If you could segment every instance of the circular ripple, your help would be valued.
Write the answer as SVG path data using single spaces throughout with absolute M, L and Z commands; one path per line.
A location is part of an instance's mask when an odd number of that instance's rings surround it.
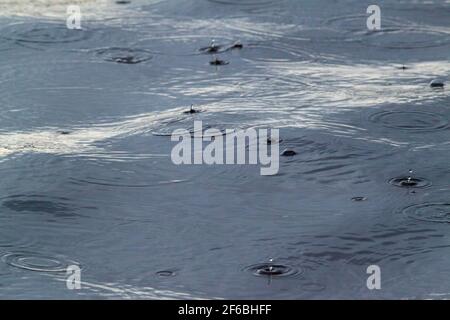
M 402 211 L 406 216 L 417 220 L 432 222 L 445 223 L 450 223 L 450 203 L 425 203 L 421 204 L 405 207 Z
M 446 30 L 440 30 L 435 28 L 431 28 L 419 26 L 412 26 L 411 22 L 386 17 L 382 19 L 382 25 L 381 30 L 373 31 L 367 30 L 366 23 L 367 15 L 351 15 L 338 17 L 327 20 L 325 24 L 340 33 L 344 30 L 344 38 L 350 40 L 362 42 L 370 46 L 375 46 L 388 49 L 409 49 L 426 48 L 444 46 L 450 44 L 450 33 Z
M 85 39 L 89 37 L 90 33 L 89 31 L 83 30 L 68 29 L 65 24 L 47 23 L 35 23 L 31 24 L 27 23 L 21 23 L 17 24 L 12 24 L 1 30 L 1 37 L 18 42 L 25 43 L 40 43 L 44 44 L 77 42 Z
M 240 56 L 245 59 L 254 61 L 269 62 L 280 62 L 299 61 L 303 61 L 312 60 L 315 56 L 304 50 L 283 44 L 275 42 L 271 43 L 249 44 L 240 52 Z
M 11 266 L 26 270 L 40 272 L 66 272 L 68 266 L 73 265 L 80 265 L 76 262 L 72 261 L 60 258 L 60 257 L 44 255 L 36 253 L 22 252 L 10 252 L 2 256 L 2 261 Z
M 424 188 L 430 186 L 431 186 L 431 182 L 423 178 L 415 177 L 410 178 L 408 177 L 397 177 L 390 180 L 389 179 L 389 183 L 393 185 L 398 187 L 411 188 Z
M 154 36 L 140 40 L 136 45 L 142 48 L 146 48 L 150 52 L 157 55 L 178 56 L 187 56 L 220 53 L 227 51 L 232 50 L 234 44 L 233 39 L 219 36 L 213 38 L 218 51 L 212 52 L 209 49 L 212 40 L 210 36 L 202 35 L 193 35 L 191 34 L 179 35 L 179 30 L 174 30 L 173 32 L 178 35 L 172 36 Z
M 87 184 L 114 188 L 153 188 L 151 187 L 161 188 L 164 186 L 172 186 L 175 184 L 187 182 L 191 176 L 187 176 L 183 174 L 183 170 L 173 169 L 172 164 L 169 157 L 161 157 L 159 158 L 147 159 L 140 161 L 134 161 L 132 165 L 127 162 L 119 162 L 112 166 L 105 166 L 101 162 L 97 163 L 89 163 L 89 165 L 84 164 L 85 174 L 83 177 L 78 175 L 70 178 L 71 183 L 82 187 Z
M 95 50 L 95 54 L 100 58 L 106 61 L 127 64 L 136 64 L 147 61 L 152 59 L 152 55 L 148 51 L 139 49 L 112 47 L 113 48 L 103 48 Z
M 386 127 L 404 130 L 419 131 L 429 131 L 438 130 L 446 128 L 448 124 L 448 120 L 441 116 L 442 115 L 432 113 L 415 111 L 386 111 L 373 114 L 369 117 L 370 121 L 381 124 Z
M 360 32 L 364 32 L 368 30 L 366 25 L 367 19 L 367 15 L 359 14 L 357 15 L 349 15 L 333 17 L 325 21 L 324 25 L 341 33 L 341 35 L 343 30 L 348 38 L 349 33 L 357 34 Z M 382 24 L 382 29 L 400 28 L 406 22 L 400 20 L 387 17 L 383 17 Z
M 194 120 L 191 118 L 179 118 L 177 119 L 173 119 L 166 121 L 161 122 L 152 132 L 153 135 L 158 136 L 171 136 L 176 130 L 183 129 L 190 133 L 191 135 L 195 135 L 198 137 L 211 137 L 215 136 L 224 135 L 227 133 L 227 130 L 231 130 L 233 132 L 239 129 L 243 129 L 242 127 L 236 124 L 232 123 L 215 123 L 213 122 L 209 123 L 203 122 L 201 128 L 194 127 Z M 214 128 L 215 132 L 211 130 Z
M 157 275 L 161 277 L 172 277 L 176 275 L 177 274 L 173 271 L 167 270 L 163 270 L 156 272 L 156 276 Z
M 256 276 L 285 277 L 297 275 L 297 274 L 301 273 L 301 270 L 291 267 L 287 265 L 273 263 L 263 263 L 259 264 L 255 264 L 247 267 L 243 270 L 250 272 Z
M 400 28 L 390 28 L 392 29 L 382 30 L 375 32 L 365 32 L 365 35 L 360 39 L 369 45 L 390 49 L 405 49 L 428 48 L 448 45 L 450 42 L 450 34 L 440 31 L 429 29 L 424 29 L 420 28 L 416 29 L 412 28 L 408 29 Z

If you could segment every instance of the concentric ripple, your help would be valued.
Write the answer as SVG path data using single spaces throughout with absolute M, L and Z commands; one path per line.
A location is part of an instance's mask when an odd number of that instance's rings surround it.
M 257 43 L 248 45 L 239 53 L 241 57 L 248 60 L 266 62 L 279 62 L 302 61 L 308 61 L 313 59 L 314 55 L 304 50 L 305 49 L 300 50 L 299 48 L 277 42 L 273 42 L 271 43 Z
M 290 266 L 281 264 L 273 263 L 259 263 L 261 264 L 256 264 L 248 266 L 244 270 L 251 273 L 256 276 L 285 277 L 293 276 L 301 273 L 301 270 Z
M 390 49 L 408 49 L 427 48 L 444 46 L 450 44 L 450 33 L 438 30 L 423 28 L 411 28 L 407 29 L 401 28 L 393 28 L 391 29 L 381 30 L 377 32 L 364 32 L 364 36 L 360 39 L 369 45 Z
M 222 135 L 226 134 L 228 130 L 234 131 L 238 129 L 243 129 L 242 126 L 235 123 L 220 123 L 212 121 L 203 121 L 202 126 L 197 128 L 194 124 L 194 119 L 190 118 L 179 118 L 173 119 L 166 121 L 161 122 L 152 132 L 153 135 L 158 136 L 172 136 L 176 130 L 185 130 L 191 134 L 200 137 L 210 137 Z M 203 120 L 201 119 L 195 119 L 198 120 Z
M 2 256 L 2 261 L 7 264 L 13 267 L 30 271 L 51 273 L 66 272 L 68 266 L 73 265 L 79 266 L 79 263 L 61 257 L 29 252 L 9 252 Z
M 411 188 L 424 188 L 430 186 L 431 186 L 431 182 L 423 178 L 415 177 L 408 177 L 404 176 L 406 177 L 397 177 L 390 180 L 389 179 L 389 183 L 393 185 L 398 187 Z
M 120 162 L 116 163 L 112 166 L 105 167 L 101 162 L 96 163 L 92 162 L 85 164 L 86 173 L 84 176 L 76 175 L 70 178 L 70 183 L 79 186 L 83 186 L 87 184 L 115 188 L 146 188 L 170 186 L 188 181 L 192 176 L 184 175 L 182 170 L 175 170 L 167 164 L 171 163 L 169 157 L 162 157 L 160 158 L 148 159 L 130 162 Z
M 383 126 L 395 129 L 417 131 L 431 131 L 445 129 L 448 125 L 448 120 L 439 114 L 417 111 L 385 111 L 373 114 L 369 118 L 370 121 L 381 124 Z
M 110 48 L 103 48 L 95 50 L 96 56 L 106 61 L 111 62 L 126 64 L 136 64 L 151 60 L 153 56 L 149 52 L 145 50 L 139 49 L 125 48 L 114 47 Z
M 1 37 L 21 43 L 53 44 L 62 43 L 68 43 L 80 41 L 87 39 L 90 35 L 90 31 L 84 30 L 69 29 L 62 23 L 60 24 L 45 22 L 39 23 L 21 23 L 9 25 L 1 30 Z
M 445 223 L 450 223 L 450 203 L 444 203 L 426 203 L 413 205 L 407 207 L 402 210 L 403 214 L 411 218 L 418 220 L 430 222 Z
M 195 55 L 219 53 L 231 50 L 233 44 L 237 39 L 233 40 L 231 37 L 215 36 L 213 39 L 209 36 L 198 34 L 188 34 L 182 35 L 180 30 L 173 30 L 176 35 L 170 36 L 153 36 L 140 40 L 136 45 L 147 50 L 153 54 L 172 56 L 191 56 Z M 210 48 L 212 40 L 214 40 L 217 51 L 211 51 Z
M 381 30 L 373 31 L 368 31 L 366 27 L 367 15 L 350 15 L 346 16 L 335 17 L 326 21 L 325 24 L 332 29 L 341 34 L 343 29 L 345 31 L 343 37 L 348 40 L 361 42 L 371 46 L 375 46 L 390 49 L 409 49 L 426 48 L 444 46 L 450 44 L 450 33 L 447 29 L 443 29 L 419 26 L 415 26 L 413 22 L 387 17 L 383 17 Z

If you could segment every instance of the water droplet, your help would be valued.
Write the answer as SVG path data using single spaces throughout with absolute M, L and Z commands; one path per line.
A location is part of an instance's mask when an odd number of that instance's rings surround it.
M 300 270 L 286 265 L 275 263 L 274 264 L 273 260 L 268 263 L 264 263 L 252 265 L 245 268 L 245 270 L 252 273 L 253 275 L 258 276 L 282 277 L 286 277 L 295 275 L 300 273 Z
M 389 183 L 393 185 L 398 187 L 417 188 L 423 188 L 427 187 L 431 185 L 431 182 L 423 178 L 407 176 L 405 177 L 397 177 L 390 180 L 389 179 Z

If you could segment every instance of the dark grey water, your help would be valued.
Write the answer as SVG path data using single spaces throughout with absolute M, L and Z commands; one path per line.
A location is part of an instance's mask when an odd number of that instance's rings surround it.
M 450 265 L 450 133 L 450 3 L 446 1 L 381 1 L 382 31 L 366 31 L 367 1 L 231 0 L 192 0 L 132 1 L 128 4 L 117 4 L 113 1 L 81 1 L 83 31 L 66 29 L 65 4 L 48 6 L 43 0 L 33 4 L 0 0 L 0 292 L 0 298 L 289 298 L 449 298 Z M 291 149 L 297 154 L 280 158 L 280 173 L 275 176 L 260 176 L 258 166 L 175 166 L 169 157 L 173 144 L 168 136 L 174 129 L 191 128 L 194 118 L 213 128 L 280 127 L 280 150 Z M 82 290 L 67 290 L 65 267 L 75 264 L 82 268 Z M 366 268 L 373 263 L 381 267 L 382 290 L 368 290 Z M 221 66 L 209 65 L 213 54 L 199 50 L 209 46 L 213 38 L 219 48 L 216 57 L 229 63 Z M 429 87 L 430 81 L 439 77 L 448 83 L 443 89 Z M 183 114 L 192 104 L 202 113 Z M 243 47 L 233 47 L 237 40 Z

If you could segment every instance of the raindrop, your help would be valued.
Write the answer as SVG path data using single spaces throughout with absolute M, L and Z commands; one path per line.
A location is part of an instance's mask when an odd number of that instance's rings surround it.
M 399 177 L 389 180 L 389 183 L 393 185 L 398 187 L 413 188 L 423 188 L 431 186 L 431 182 L 423 178 L 407 176 L 408 177 Z
M 268 263 L 264 263 L 251 265 L 245 268 L 244 270 L 252 273 L 253 275 L 258 276 L 280 277 L 284 277 L 293 276 L 301 273 L 301 270 L 294 268 L 290 266 L 273 262 L 273 259 L 270 259 Z

